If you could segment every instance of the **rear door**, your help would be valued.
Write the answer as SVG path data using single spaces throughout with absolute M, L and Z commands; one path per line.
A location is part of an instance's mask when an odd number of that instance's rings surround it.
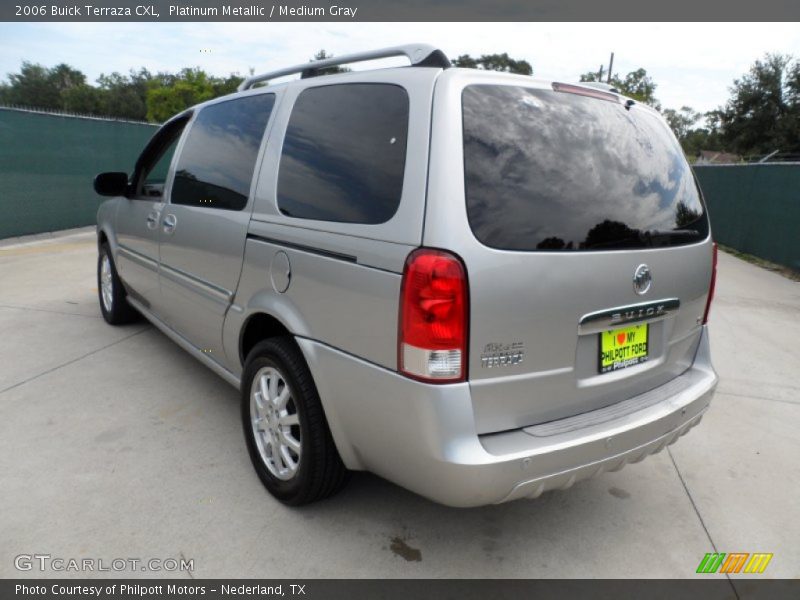
M 479 77 L 453 74 L 436 89 L 434 134 L 425 244 L 456 250 L 466 262 L 471 298 L 469 381 L 479 433 L 495 432 L 545 422 L 607 406 L 668 382 L 690 367 L 699 339 L 711 271 L 711 246 L 707 218 L 692 172 L 668 127 L 653 110 L 607 93 L 575 86 L 553 86 L 495 76 Z M 455 119 L 453 105 L 463 107 Z
M 161 311 L 169 325 L 193 344 L 218 362 L 224 363 L 221 334 L 223 320 L 232 301 L 240 273 L 248 223 L 251 211 L 250 192 L 265 133 L 276 98 L 274 93 L 260 93 L 217 102 L 201 108 L 191 123 L 179 152 L 168 202 L 161 213 L 159 230 L 160 250 Z
M 246 309 L 240 314 L 231 311 L 225 324 L 226 340 L 238 340 L 238 329 L 253 310 L 262 307 L 283 320 L 295 335 L 310 338 L 392 370 L 397 367 L 397 324 L 401 277 L 406 258 L 422 241 L 432 93 L 438 69 L 403 67 L 307 78 L 285 88 L 255 194 L 255 205 L 250 226 L 244 268 L 236 300 Z M 229 341 L 228 354 L 233 355 L 236 350 Z

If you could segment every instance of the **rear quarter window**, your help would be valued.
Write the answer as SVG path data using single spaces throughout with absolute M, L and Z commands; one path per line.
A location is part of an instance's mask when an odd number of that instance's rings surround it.
M 404 88 L 389 84 L 339 84 L 306 89 L 297 97 L 288 125 L 279 166 L 277 197 L 279 210 L 285 215 L 297 218 L 347 223 L 376 224 L 388 221 L 397 211 L 402 193 L 409 117 L 409 98 Z
M 475 85 L 466 87 L 462 96 L 465 187 L 468 218 L 475 237 L 487 246 L 501 249 L 531 251 L 588 251 L 678 245 L 704 240 L 708 234 L 708 223 L 696 181 L 676 139 L 655 114 L 637 104 L 627 109 L 621 103 L 568 93 L 511 86 Z

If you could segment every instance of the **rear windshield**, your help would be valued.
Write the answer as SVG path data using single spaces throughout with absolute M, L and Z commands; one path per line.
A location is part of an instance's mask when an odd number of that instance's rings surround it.
M 635 104 L 628 109 L 618 102 L 555 91 L 496 85 L 475 85 L 465 88 L 462 98 L 466 201 L 470 225 L 477 239 L 490 247 L 513 250 L 585 251 L 680 245 L 701 241 L 708 236 L 708 223 L 694 176 L 675 138 L 657 116 Z

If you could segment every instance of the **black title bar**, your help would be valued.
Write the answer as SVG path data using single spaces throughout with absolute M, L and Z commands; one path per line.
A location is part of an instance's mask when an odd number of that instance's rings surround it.
M 300 22 L 304 21 L 337 22 L 388 22 L 395 21 L 426 22 L 615 21 L 710 21 L 800 21 L 800 2 L 781 0 L 701 0 L 672 0 L 665 2 L 634 0 L 347 0 L 336 1 L 294 0 L 284 2 L 208 0 L 143 0 L 140 4 L 119 0 L 49 0 L 45 2 L 5 0 L 0 4 L 0 21 L 23 22 L 182 22 L 209 21 L 246 22 Z

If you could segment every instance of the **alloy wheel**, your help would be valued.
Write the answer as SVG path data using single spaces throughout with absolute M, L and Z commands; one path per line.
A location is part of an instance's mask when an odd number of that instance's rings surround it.
M 274 367 L 264 367 L 256 373 L 250 392 L 250 414 L 254 437 L 261 459 L 271 474 L 280 480 L 288 481 L 296 475 L 300 465 L 302 449 L 300 424 L 296 406 L 286 379 L 280 371 Z

